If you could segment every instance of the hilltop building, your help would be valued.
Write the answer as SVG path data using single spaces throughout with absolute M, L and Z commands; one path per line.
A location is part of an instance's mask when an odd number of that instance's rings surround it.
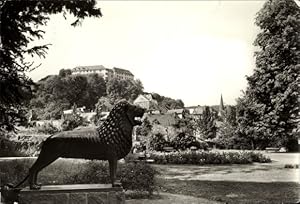
M 134 79 L 134 75 L 128 70 L 114 67 L 112 70 L 113 72 L 113 76 L 119 79 Z
M 107 81 L 114 77 L 118 78 L 119 79 L 134 79 L 134 75 L 128 70 L 114 67 L 112 69 L 104 67 L 103 65 L 96 65 L 92 66 L 80 66 L 76 67 L 71 70 L 72 74 L 98 74 L 102 76 Z

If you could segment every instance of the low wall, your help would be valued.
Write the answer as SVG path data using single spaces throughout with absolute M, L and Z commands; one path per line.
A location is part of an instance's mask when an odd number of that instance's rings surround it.
M 62 185 L 44 186 L 39 190 L 30 190 L 28 187 L 21 190 L 19 194 L 19 204 L 125 204 L 125 195 L 122 187 L 116 187 L 112 188 L 110 184 L 79 184 L 77 185 Z

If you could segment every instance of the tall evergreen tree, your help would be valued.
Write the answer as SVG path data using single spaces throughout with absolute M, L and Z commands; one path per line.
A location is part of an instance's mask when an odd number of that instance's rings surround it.
M 256 65 L 253 75 L 247 77 L 248 85 L 243 103 L 253 107 L 245 107 L 239 110 L 239 123 L 243 125 L 245 119 L 253 121 L 243 128 L 245 134 L 251 137 L 249 134 L 254 134 L 262 138 L 267 139 L 270 145 L 275 145 L 279 146 L 287 144 L 289 140 L 293 140 L 295 137 L 294 131 L 299 123 L 300 69 L 300 11 L 299 7 L 294 0 L 268 0 L 263 7 L 258 13 L 256 19 L 256 25 L 260 28 L 260 32 L 257 37 L 254 43 L 260 49 L 255 53 Z M 255 116 L 255 120 L 251 120 L 251 114 Z
M 207 106 L 205 106 L 203 113 L 200 118 L 196 120 L 199 132 L 202 134 L 203 139 L 212 139 L 216 137 L 217 125 L 216 127 L 217 112 L 213 110 L 209 109 L 211 108 Z

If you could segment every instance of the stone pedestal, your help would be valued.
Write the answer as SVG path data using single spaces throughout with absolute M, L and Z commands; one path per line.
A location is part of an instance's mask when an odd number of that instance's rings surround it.
M 28 187 L 21 190 L 19 194 L 19 204 L 125 204 L 125 195 L 122 187 L 115 188 L 117 187 L 112 188 L 110 184 L 79 184 L 77 185 L 52 185 L 44 186 L 39 190 L 30 190 Z

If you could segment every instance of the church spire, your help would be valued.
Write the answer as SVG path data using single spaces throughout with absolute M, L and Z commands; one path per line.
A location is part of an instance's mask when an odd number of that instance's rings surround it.
M 224 106 L 222 94 L 221 95 L 220 103 L 219 110 L 219 115 L 222 115 L 224 111 Z

